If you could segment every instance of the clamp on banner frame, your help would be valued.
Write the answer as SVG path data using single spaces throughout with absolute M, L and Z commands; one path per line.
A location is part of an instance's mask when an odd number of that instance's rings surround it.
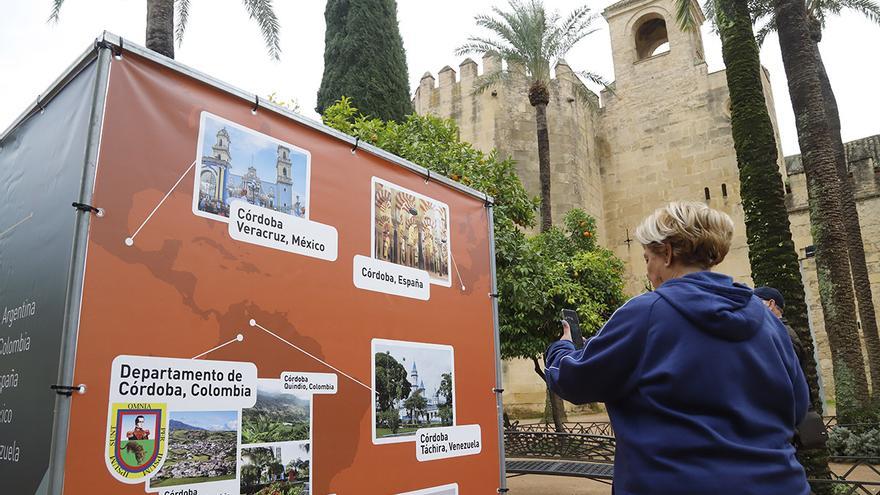
M 91 205 L 77 202 L 74 202 L 70 205 L 80 211 L 86 212 L 93 213 L 99 218 L 104 216 L 104 211 L 102 208 L 98 208 Z
M 108 41 L 104 37 L 99 41 L 96 40 L 95 46 L 98 48 L 109 49 L 117 60 L 119 60 L 122 58 L 123 46 L 124 42 L 122 37 L 120 36 L 118 45 L 114 45 Z
M 86 393 L 86 386 L 82 384 L 76 386 L 60 385 L 56 384 L 50 386 L 50 389 L 55 391 L 59 395 L 63 395 L 69 397 L 75 392 L 81 395 Z
M 259 96 L 255 94 L 254 97 L 255 98 L 254 102 L 254 106 L 251 110 L 251 115 L 256 115 L 257 112 L 259 108 L 260 104 Z
M 360 140 L 359 136 L 355 136 L 355 141 L 353 146 L 351 149 L 351 153 L 352 155 L 356 154 L 356 152 L 359 146 L 359 142 Z

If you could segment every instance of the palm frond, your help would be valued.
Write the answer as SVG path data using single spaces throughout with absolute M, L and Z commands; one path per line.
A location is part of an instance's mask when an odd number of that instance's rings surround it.
M 280 25 L 276 15 L 272 4 L 272 0 L 242 0 L 245 6 L 251 19 L 255 20 L 259 25 L 270 56 L 272 59 L 279 60 L 280 56 L 280 41 L 279 37 Z
M 777 30 L 777 26 L 775 17 L 771 17 L 762 27 L 760 27 L 755 36 L 758 45 L 760 48 L 763 44 L 767 36 Z
M 841 7 L 856 11 L 861 14 L 875 24 L 880 24 L 880 4 L 877 3 L 871 0 L 837 0 Z
M 479 94 L 485 92 L 488 88 L 500 83 L 502 83 L 508 80 L 510 76 L 510 72 L 508 71 L 499 70 L 499 71 L 483 75 L 479 79 L 473 90 L 473 94 Z
M 697 20 L 701 14 L 698 11 L 699 8 L 693 0 L 675 0 L 675 14 L 678 25 L 685 31 L 693 31 L 699 29 L 699 24 Z
M 713 31 L 717 32 L 717 22 L 716 18 L 717 10 L 715 0 L 705 0 L 703 5 L 703 9 L 705 17 L 709 20 L 712 26 Z
M 51 12 L 47 22 L 56 22 L 57 24 L 59 18 L 60 10 L 65 0 L 53 0 L 53 4 Z
M 482 54 L 490 51 L 495 52 L 502 58 L 509 58 L 516 50 L 501 41 L 487 38 L 471 37 L 468 42 L 462 45 L 455 50 L 456 56 L 463 56 L 473 54 Z
M 175 29 L 175 37 L 180 47 L 182 41 L 188 22 L 190 4 L 190 0 L 175 0 L 176 15 L 177 19 Z
M 557 11 L 547 11 L 541 0 L 509 0 L 508 8 L 504 10 L 498 7 L 492 7 L 492 14 L 475 16 L 476 26 L 488 30 L 494 37 L 470 37 L 467 42 L 455 50 L 457 55 L 491 51 L 498 53 L 509 65 L 525 67 L 526 75 L 534 82 L 548 84 L 551 77 L 550 67 L 556 63 L 577 43 L 596 30 L 590 27 L 595 18 L 587 6 L 578 7 L 563 18 Z

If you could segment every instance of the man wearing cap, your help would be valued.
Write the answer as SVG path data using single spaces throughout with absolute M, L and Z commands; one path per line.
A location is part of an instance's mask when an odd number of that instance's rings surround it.
M 827 440 L 827 435 L 822 417 L 811 406 L 804 419 L 797 425 L 794 442 L 799 448 L 810 449 L 823 448 Z M 753 294 L 761 300 L 775 316 L 781 320 L 789 335 L 796 355 L 802 370 L 804 370 L 804 352 L 802 344 L 798 336 L 785 320 L 783 315 L 785 304 L 784 297 L 777 289 L 765 286 L 754 289 Z M 811 404 L 813 400 L 813 392 L 811 388 L 809 393 Z
M 782 321 L 788 333 L 790 338 L 799 362 L 803 369 L 804 361 L 804 353 L 802 344 L 798 336 L 795 332 L 787 323 L 783 315 L 785 304 L 784 298 L 778 290 L 772 287 L 763 286 L 754 289 L 753 294 L 763 301 L 770 311 Z

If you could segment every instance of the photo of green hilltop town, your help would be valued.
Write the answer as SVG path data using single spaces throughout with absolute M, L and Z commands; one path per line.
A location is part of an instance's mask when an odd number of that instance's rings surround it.
M 159 488 L 231 480 L 236 479 L 236 453 L 238 429 L 238 411 L 213 411 L 171 412 L 169 414 L 169 434 L 166 458 L 161 468 L 150 480 L 150 488 Z

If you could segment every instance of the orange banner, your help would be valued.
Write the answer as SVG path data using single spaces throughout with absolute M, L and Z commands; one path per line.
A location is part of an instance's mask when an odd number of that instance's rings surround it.
M 72 400 L 64 493 L 155 493 L 468 494 L 496 493 L 500 467 L 495 386 L 495 355 L 490 273 L 489 218 L 483 202 L 365 151 L 351 152 L 350 145 L 332 136 L 248 103 L 219 89 L 130 53 L 112 62 L 93 202 L 106 213 L 90 225 L 74 383 L 86 384 L 89 392 Z M 417 444 L 425 444 L 425 461 L 417 458 Z

